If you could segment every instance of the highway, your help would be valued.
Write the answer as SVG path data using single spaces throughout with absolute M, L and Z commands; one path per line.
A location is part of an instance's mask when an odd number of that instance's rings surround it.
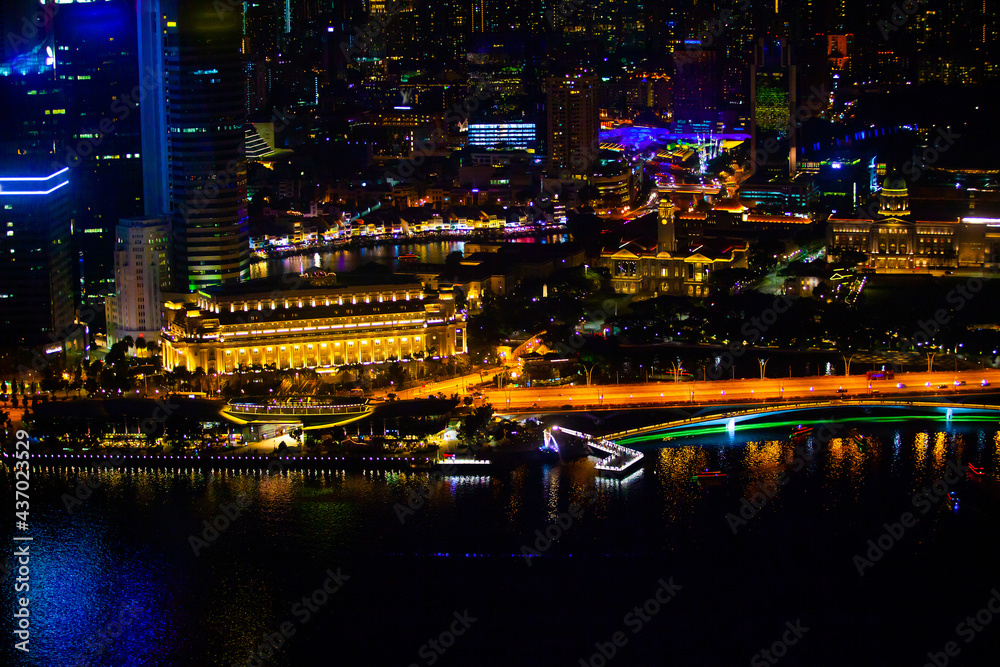
M 395 392 L 400 399 L 422 398 L 435 395 L 440 392 L 449 397 L 456 392 L 461 396 L 468 395 L 474 386 L 480 384 L 483 378 L 490 381 L 495 374 L 503 370 L 498 367 L 491 367 L 483 371 L 482 375 L 477 371 L 438 382 L 427 383 L 417 387 Z
M 701 382 L 653 383 L 622 385 L 570 386 L 547 388 L 516 388 L 508 390 L 489 390 L 483 393 L 496 410 L 521 409 L 558 410 L 570 406 L 587 406 L 610 407 L 640 404 L 672 404 L 808 398 L 813 397 L 921 397 L 932 393 L 947 394 L 950 398 L 979 390 L 984 379 L 993 387 L 1000 385 L 1000 370 L 979 371 L 900 373 L 892 380 L 867 380 L 865 375 L 788 378 L 744 379 Z M 954 386 L 955 380 L 967 382 L 965 386 Z M 900 382 L 905 387 L 896 388 Z

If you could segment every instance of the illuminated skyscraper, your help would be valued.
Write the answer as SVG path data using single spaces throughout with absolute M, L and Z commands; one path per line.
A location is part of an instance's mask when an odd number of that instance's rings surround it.
M 278 52 L 278 20 L 273 4 L 270 0 L 251 0 L 247 4 L 245 24 L 245 54 L 251 58 L 274 58 Z
M 597 77 L 587 74 L 576 73 L 550 77 L 547 81 L 548 154 L 550 168 L 556 170 L 566 170 L 575 175 L 582 175 L 589 172 L 595 160 L 598 148 L 600 122 L 597 104 Z
M 684 132 L 704 132 L 713 128 L 718 119 L 721 101 L 721 65 L 718 51 L 708 48 L 675 52 L 676 71 L 672 83 L 672 98 L 675 127 Z
M 160 0 L 137 0 L 138 40 L 139 65 L 142 72 L 161 71 L 160 84 L 147 92 L 144 102 L 140 107 L 144 213 L 149 217 L 166 215 L 170 209 L 170 193 L 167 154 L 166 88 L 165 81 L 165 56 L 164 35 L 167 23 Z
M 30 345 L 60 339 L 72 324 L 75 318 L 71 261 L 72 257 L 69 167 L 43 169 L 39 160 L 33 163 L 22 160 L 0 162 L 0 257 L 0 325 L 6 341 Z
M 761 171 L 794 175 L 796 171 L 797 123 L 793 116 L 793 110 L 796 100 L 796 68 L 793 62 L 790 47 L 784 39 L 761 38 L 756 46 L 754 64 L 751 70 L 751 161 L 753 173 Z
M 166 62 L 169 102 L 167 121 L 169 129 L 168 145 L 172 228 L 174 248 L 174 281 L 177 289 L 194 290 L 210 285 L 243 281 L 249 277 L 249 246 L 246 192 L 246 165 L 243 146 L 246 115 L 244 70 L 241 55 L 243 17 L 240 7 L 221 13 L 211 0 L 182 0 L 178 5 L 175 21 L 168 21 L 166 31 Z
M 62 113 L 64 152 L 57 162 L 74 170 L 73 215 L 80 259 L 81 305 L 99 306 L 113 290 L 113 257 L 115 225 L 120 218 L 137 215 L 143 212 L 143 190 L 139 107 L 154 89 L 162 86 L 162 70 L 140 73 L 137 50 L 136 5 L 128 0 L 107 0 L 100 2 L 61 4 L 53 16 L 56 74 L 65 94 L 66 103 Z

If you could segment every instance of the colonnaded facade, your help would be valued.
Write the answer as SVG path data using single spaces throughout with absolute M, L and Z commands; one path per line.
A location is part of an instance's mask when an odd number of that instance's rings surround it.
M 994 272 L 1000 265 L 1000 218 L 966 217 L 947 220 L 915 220 L 909 209 L 908 186 L 899 175 L 888 175 L 877 197 L 878 214 L 868 217 L 830 217 L 828 221 L 828 259 L 838 262 L 849 250 L 867 256 L 867 268 L 876 273 L 897 273 L 944 272 L 958 268 L 964 272 Z
M 337 285 L 333 276 L 316 279 L 297 277 L 290 286 L 271 281 L 252 281 L 234 285 L 209 288 L 164 302 L 165 325 L 162 333 L 163 363 L 167 371 L 185 365 L 190 371 L 200 367 L 209 373 L 232 372 L 242 365 L 248 367 L 273 365 L 279 369 L 332 367 L 356 363 L 376 363 L 411 357 L 448 356 L 467 353 L 465 313 L 456 311 L 454 301 L 424 291 L 422 284 L 409 276 L 390 276 L 366 285 Z

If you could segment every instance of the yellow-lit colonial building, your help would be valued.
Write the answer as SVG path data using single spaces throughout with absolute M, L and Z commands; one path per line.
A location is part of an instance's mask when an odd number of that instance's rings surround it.
M 839 261 L 849 250 L 866 255 L 868 267 L 878 273 L 902 273 L 944 271 L 954 269 L 978 271 L 993 270 L 1000 266 L 1000 219 L 992 218 L 970 217 L 933 221 L 914 219 L 909 209 L 908 187 L 899 175 L 888 175 L 877 197 L 878 214 L 868 217 L 831 217 L 828 221 L 828 256 L 831 261 Z
M 300 276 L 208 288 L 180 299 L 164 300 L 165 324 L 162 335 L 164 367 L 168 370 L 185 365 L 190 371 L 200 367 L 207 372 L 232 372 L 240 366 L 275 366 L 280 369 L 333 367 L 356 363 L 377 363 L 409 357 L 448 356 L 467 353 L 465 317 L 452 300 L 425 293 L 422 284 L 411 276 L 376 276 L 364 279 L 367 284 L 340 285 L 333 275 L 313 277 Z
M 675 232 L 675 209 L 668 199 L 661 197 L 656 238 L 635 238 L 619 246 L 603 248 L 598 265 L 609 269 L 612 286 L 616 292 L 646 298 L 667 295 L 705 297 L 710 293 L 709 276 L 713 271 L 728 268 L 746 268 L 749 245 L 746 241 L 726 241 L 719 247 L 708 247 L 704 245 L 689 251 L 678 250 Z

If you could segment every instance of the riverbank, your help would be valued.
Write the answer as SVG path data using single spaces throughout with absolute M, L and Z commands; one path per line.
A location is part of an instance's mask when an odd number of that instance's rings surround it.
M 352 237 L 348 239 L 338 239 L 327 242 L 305 244 L 285 249 L 254 250 L 250 260 L 255 263 L 321 252 L 345 251 L 386 246 L 406 246 L 424 243 L 453 242 L 482 242 L 532 238 L 542 239 L 553 235 L 566 233 L 565 225 L 552 225 L 541 228 L 514 231 L 502 230 L 439 231 L 408 235 L 403 237 L 388 236 L 370 237 Z
M 110 469 L 136 468 L 141 469 L 188 469 L 192 468 L 225 469 L 255 469 L 277 472 L 293 469 L 327 469 L 331 468 L 355 470 L 393 470 L 428 469 L 437 461 L 429 457 L 328 456 L 249 455 L 199 455 L 92 453 L 43 453 L 33 455 L 30 460 L 33 466 L 40 466 Z M 6 462 L 12 462 L 14 458 L 5 452 L 2 459 Z

